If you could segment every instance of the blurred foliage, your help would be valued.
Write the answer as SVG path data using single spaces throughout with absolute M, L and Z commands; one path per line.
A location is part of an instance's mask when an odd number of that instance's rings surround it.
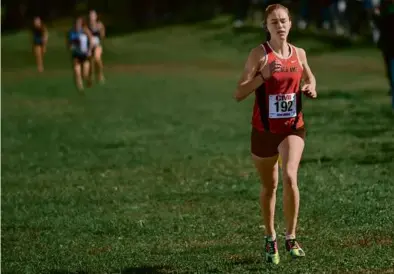
M 7 12 L 2 23 L 2 29 L 6 31 L 18 29 L 22 28 L 29 24 L 34 16 L 41 16 L 49 25 L 54 21 L 63 18 L 85 13 L 90 9 L 95 9 L 103 16 L 119 23 L 127 23 L 128 28 L 132 29 L 136 29 L 172 23 L 189 22 L 194 22 L 209 19 L 216 15 L 220 11 L 230 11 L 233 5 L 232 1 L 207 0 L 203 1 L 192 0 L 188 1 L 172 0 L 89 0 L 85 1 L 71 0 L 60 0 L 56 1 L 44 0 L 5 0 L 1 2 L 2 9 L 6 8 Z

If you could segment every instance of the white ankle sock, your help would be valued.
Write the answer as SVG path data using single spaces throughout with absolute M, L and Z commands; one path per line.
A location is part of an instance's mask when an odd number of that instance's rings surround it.
M 295 235 L 291 234 L 286 234 L 286 240 L 296 239 Z

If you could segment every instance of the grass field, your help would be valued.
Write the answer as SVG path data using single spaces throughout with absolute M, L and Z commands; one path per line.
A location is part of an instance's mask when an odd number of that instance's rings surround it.
M 305 100 L 304 109 L 308 132 L 305 151 L 299 174 L 301 204 L 298 236 L 307 254 L 305 260 L 291 261 L 284 252 L 282 201 L 279 187 L 276 223 L 282 261 L 276 268 L 262 262 L 262 231 L 258 200 L 259 182 L 250 158 L 249 144 L 252 97 L 239 105 L 232 100 L 232 94 L 249 50 L 262 40 L 255 32 L 236 34 L 218 24 L 205 24 L 187 27 L 175 26 L 107 40 L 105 56 L 107 84 L 89 89 L 85 98 L 79 97 L 73 87 L 69 58 L 61 35 L 53 32 L 48 51 L 46 73 L 36 74 L 26 34 L 2 37 L 2 273 L 327 273 L 394 273 L 394 232 L 393 228 L 394 188 L 394 117 L 390 108 L 390 98 L 379 53 L 373 49 L 345 49 L 326 51 L 329 46 L 322 39 L 302 38 L 294 42 L 310 51 L 309 62 L 317 77 L 319 98 L 315 100 Z

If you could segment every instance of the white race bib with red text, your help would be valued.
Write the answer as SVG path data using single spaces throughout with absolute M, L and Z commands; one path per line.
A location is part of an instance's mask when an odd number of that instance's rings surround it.
M 292 93 L 288 94 L 269 95 L 269 118 L 273 119 L 284 118 L 292 118 L 297 116 L 297 104 L 296 95 L 295 93 Z

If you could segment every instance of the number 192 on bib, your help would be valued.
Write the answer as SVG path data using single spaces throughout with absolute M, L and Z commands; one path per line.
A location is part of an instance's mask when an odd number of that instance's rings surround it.
M 296 98 L 296 94 L 294 93 L 290 93 L 292 94 L 269 95 L 269 118 L 273 119 L 280 118 L 289 118 L 296 117 L 297 114 L 296 109 L 297 109 L 296 102 L 297 104 Z

